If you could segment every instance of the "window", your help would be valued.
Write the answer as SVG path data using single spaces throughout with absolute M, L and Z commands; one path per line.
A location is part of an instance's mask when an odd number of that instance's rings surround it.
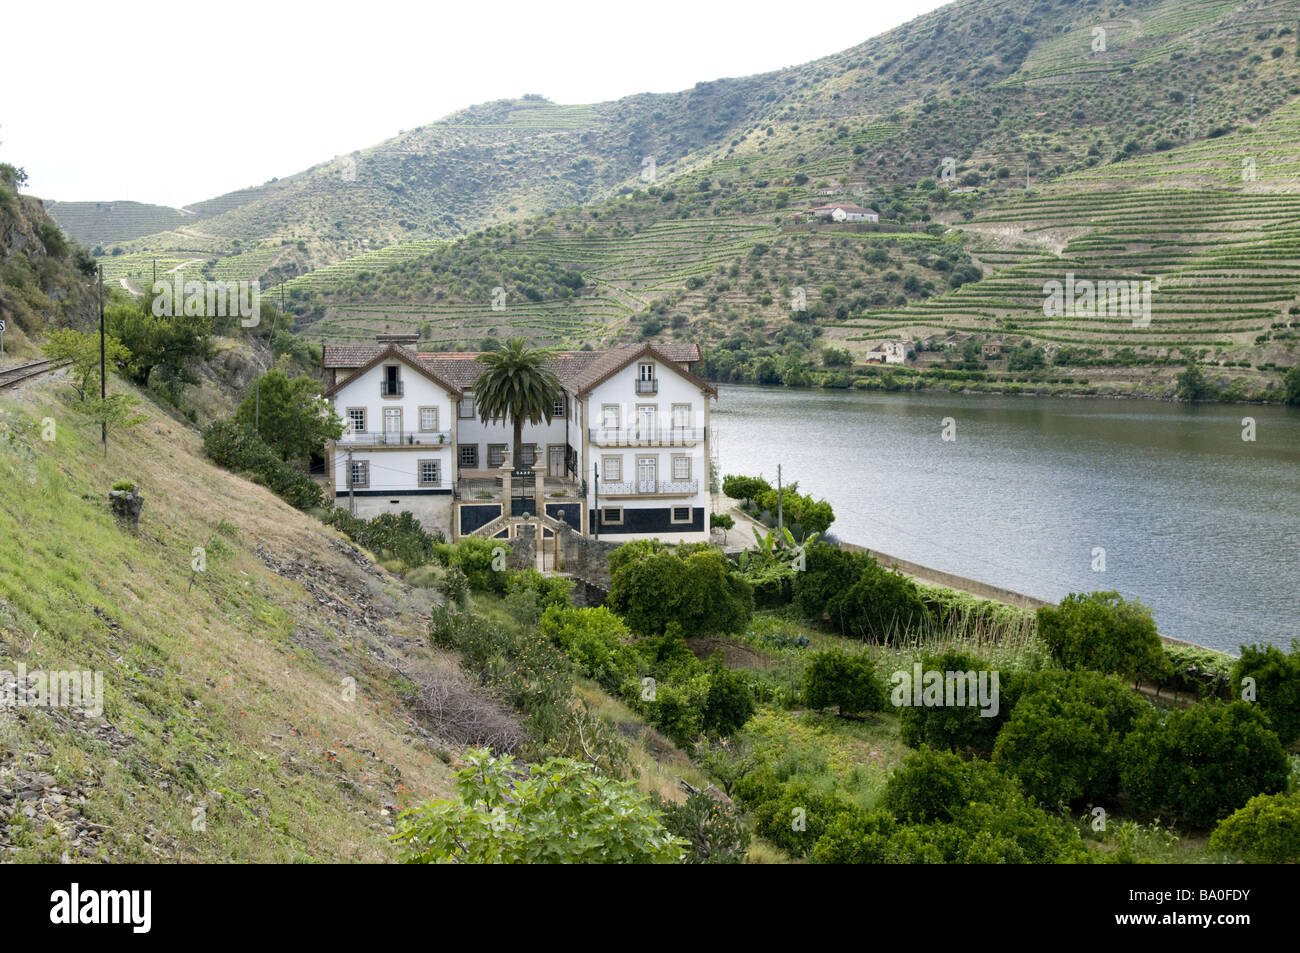
M 691 404 L 672 404 L 672 423 L 673 429 L 682 430 L 691 428 Z
M 402 382 L 400 378 L 400 369 L 398 365 L 384 365 L 384 373 L 381 383 L 381 396 L 388 397 L 401 396 L 403 392 Z
M 687 455 L 674 455 L 672 458 L 672 477 L 673 481 L 689 481 L 691 478 L 691 458 Z
M 353 461 L 351 468 L 351 487 L 356 488 L 369 487 L 369 466 L 368 461 Z
M 467 394 L 459 401 L 458 408 L 458 417 L 461 419 L 472 419 L 475 415 L 475 402 L 472 394 Z
M 611 482 L 622 482 L 622 456 L 602 456 L 601 473 L 601 477 L 604 481 Z
M 459 449 L 459 453 L 460 465 L 464 468 L 476 468 L 478 464 L 478 445 L 462 445 Z
M 679 524 L 690 523 L 692 519 L 691 507 L 671 507 L 670 523 Z
M 487 448 L 487 460 L 489 468 L 499 468 L 504 465 L 506 452 L 506 444 L 490 444 Z
M 603 525 L 623 525 L 623 511 L 622 507 L 603 507 L 600 512 L 600 520 Z
M 535 465 L 537 456 L 537 444 L 523 443 L 520 448 L 520 452 L 521 458 L 518 465 L 525 468 L 530 468 Z
M 352 432 L 358 433 L 362 433 L 366 431 L 366 410 L 363 408 L 350 408 L 347 412 L 349 425 Z
M 562 393 L 555 401 L 553 405 L 553 417 L 558 418 L 563 418 L 567 416 L 567 412 L 566 408 L 567 402 L 566 394 Z
M 602 419 L 602 428 L 609 430 L 618 430 L 620 426 L 620 406 L 616 404 L 603 404 L 601 407 Z
M 438 430 L 438 421 L 439 413 L 437 407 L 419 407 L 419 429 L 424 432 L 434 432 Z
M 640 394 L 652 394 L 657 393 L 657 382 L 654 376 L 654 364 L 650 363 L 643 363 L 639 365 L 636 393 Z
M 420 460 L 418 465 L 419 467 L 419 482 L 420 486 L 439 486 L 441 485 L 439 460 Z

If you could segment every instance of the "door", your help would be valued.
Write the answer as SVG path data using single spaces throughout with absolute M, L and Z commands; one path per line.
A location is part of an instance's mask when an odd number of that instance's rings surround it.
M 637 493 L 655 493 L 657 489 L 657 457 L 637 457 Z
M 389 444 L 396 444 L 401 442 L 402 424 L 402 412 L 400 408 L 385 408 L 383 417 L 384 429 L 384 443 Z
M 641 441 L 654 440 L 656 432 L 657 407 L 653 405 L 637 405 L 637 425 L 638 429 L 637 438 Z
M 549 448 L 549 476 L 559 478 L 563 478 L 565 474 L 565 445 L 551 445 Z

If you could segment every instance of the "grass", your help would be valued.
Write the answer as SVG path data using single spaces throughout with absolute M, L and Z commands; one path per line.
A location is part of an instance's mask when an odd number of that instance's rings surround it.
M 425 605 L 416 593 L 381 571 L 358 564 L 342 537 L 280 501 L 265 490 L 200 460 L 198 436 L 143 403 L 148 422 L 112 440 L 102 456 L 96 434 L 72 408 L 66 386 L 49 379 L 0 406 L 0 669 L 102 671 L 106 698 L 101 720 L 54 708 L 19 709 L 0 715 L 0 771 L 11 784 L 37 770 L 50 773 L 63 793 L 84 792 L 85 802 L 73 807 L 76 823 L 42 809 L 32 819 L 16 813 L 0 831 L 6 861 L 55 862 L 67 851 L 73 860 L 286 862 L 391 860 L 396 854 L 386 840 L 393 809 L 450 791 L 446 755 L 433 733 L 412 721 L 404 701 L 412 680 L 448 664 L 421 648 Z M 123 477 L 139 483 L 146 500 L 138 536 L 116 523 L 105 504 L 109 485 Z M 205 547 L 205 572 L 191 571 L 195 547 Z M 103 825 L 98 837 L 77 835 L 82 823 Z M 40 439 L 45 420 L 55 422 L 55 441 Z M 408 654 L 391 648 L 393 640 L 417 647 Z M 194 828 L 201 807 L 206 825 Z

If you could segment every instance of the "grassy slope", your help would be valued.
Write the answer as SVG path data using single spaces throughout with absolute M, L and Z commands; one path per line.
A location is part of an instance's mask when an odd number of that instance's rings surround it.
M 429 730 L 412 720 L 403 698 L 414 681 L 451 664 L 426 650 L 422 620 L 430 593 L 411 590 L 373 566 L 333 531 L 281 502 L 264 489 L 201 461 L 198 437 L 144 404 L 149 422 L 111 442 L 107 459 L 100 455 L 96 433 L 64 401 L 65 386 L 49 382 L 0 398 L 0 667 L 103 671 L 106 709 L 98 721 L 65 710 L 24 708 L 0 713 L 0 790 L 30 800 L 0 800 L 0 858 L 47 862 L 67 853 L 74 859 L 287 861 L 316 860 L 377 861 L 396 856 L 385 840 L 393 807 L 448 792 L 446 753 Z M 104 499 L 113 480 L 138 479 L 147 498 L 138 536 L 115 524 Z M 207 567 L 189 589 L 194 546 L 207 547 Z M 192 830 L 193 808 L 206 803 L 206 832 Z M 55 421 L 57 440 L 43 443 L 40 428 L 45 417 Z M 356 678 L 355 701 L 344 700 L 343 678 Z

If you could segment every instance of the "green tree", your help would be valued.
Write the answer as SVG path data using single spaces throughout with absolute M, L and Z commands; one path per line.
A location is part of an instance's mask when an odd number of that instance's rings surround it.
M 737 475 L 729 475 L 724 477 L 722 485 L 722 492 L 730 498 L 744 501 L 747 505 L 752 503 L 756 498 L 772 489 L 769 483 L 761 477 L 753 477 Z
M 841 716 L 881 711 L 885 708 L 887 699 L 886 689 L 876 670 L 873 660 L 865 652 L 853 654 L 832 650 L 815 654 L 804 672 L 804 691 L 805 703 L 809 709 L 822 709 L 836 705 Z
M 590 765 L 555 757 L 526 771 L 516 768 L 512 756 L 493 757 L 489 749 L 473 749 L 464 756 L 468 766 L 456 773 L 456 799 L 432 801 L 403 814 L 401 826 L 392 838 L 405 847 L 407 863 L 677 863 L 684 857 L 686 844 L 665 829 L 646 796 L 636 792 L 634 784 L 599 775 Z
M 1169 667 L 1149 608 L 1137 602 L 1126 602 L 1116 591 L 1071 594 L 1056 607 L 1042 607 L 1036 612 L 1039 633 L 1053 655 L 1065 668 L 1086 669 L 1133 678 L 1143 674 L 1158 677 Z
M 1285 397 L 1286 403 L 1293 405 L 1300 405 L 1300 363 L 1290 369 L 1284 377 Z
M 1285 789 L 1290 767 L 1282 746 L 1260 710 L 1241 701 L 1227 705 L 1203 704 L 1171 713 L 1163 724 L 1154 712 L 1144 717 L 1123 742 L 1119 765 L 1121 786 L 1138 811 L 1167 812 L 1195 827 L 1206 828 L 1245 805 L 1254 795 L 1278 793 Z
M 234 419 L 243 426 L 254 427 L 260 438 L 286 461 L 299 461 L 323 452 L 325 440 L 336 440 L 342 436 L 344 428 L 331 404 L 320 396 L 320 383 L 309 377 L 290 378 L 280 369 L 272 369 L 260 377 L 238 407 Z
M 644 547 L 630 544 L 634 558 L 618 558 L 625 546 L 611 555 L 611 586 L 606 605 L 622 616 L 632 630 L 643 635 L 661 635 L 675 621 L 690 635 L 717 634 L 741 631 L 751 618 L 754 604 L 752 588 L 719 550 L 681 547 L 674 551 L 664 549 L 647 553 Z
M 1255 698 L 1284 746 L 1300 738 L 1300 640 L 1292 639 L 1290 655 L 1275 646 L 1242 646 L 1241 655 L 1234 665 L 1231 680 L 1234 693 L 1244 691 L 1243 679 L 1253 679 Z
M 69 369 L 73 384 L 79 400 L 84 401 L 100 392 L 100 342 L 98 333 L 84 333 L 66 328 L 53 331 L 47 337 L 42 349 L 47 356 L 54 359 L 71 361 Z M 112 364 L 124 363 L 130 359 L 129 351 L 114 337 L 106 335 L 104 345 L 105 361 Z
M 1208 845 L 1210 850 L 1222 852 L 1253 862 L 1271 864 L 1300 863 L 1300 795 L 1275 794 L 1254 796 L 1241 808 L 1221 821 L 1212 834 Z
M 554 372 L 545 366 L 553 353 L 546 349 L 529 348 L 524 338 L 511 338 L 503 349 L 481 354 L 475 359 L 486 368 L 478 375 L 473 386 L 475 400 L 481 421 L 485 424 L 494 419 L 509 419 L 513 426 L 513 466 L 520 467 L 522 458 L 522 427 L 525 421 L 533 425 L 551 422 L 554 405 L 561 395 L 561 385 Z
M 110 437 L 147 421 L 147 416 L 135 413 L 135 408 L 140 404 L 140 398 L 130 394 L 110 394 L 105 398 L 96 398 L 84 401 L 75 407 L 93 422 L 101 426 L 101 432 Z
M 147 386 L 155 368 L 167 379 L 191 383 L 195 378 L 188 370 L 189 362 L 208 355 L 211 332 L 211 319 L 201 316 L 154 316 L 147 300 L 143 302 L 115 302 L 105 310 L 106 331 L 117 338 L 130 354 L 120 365 L 128 377 L 139 386 Z
M 1179 374 L 1176 379 L 1176 396 L 1182 400 L 1193 401 L 1207 399 L 1213 395 L 1213 389 L 1198 365 L 1194 364 L 1188 364 L 1184 371 Z

